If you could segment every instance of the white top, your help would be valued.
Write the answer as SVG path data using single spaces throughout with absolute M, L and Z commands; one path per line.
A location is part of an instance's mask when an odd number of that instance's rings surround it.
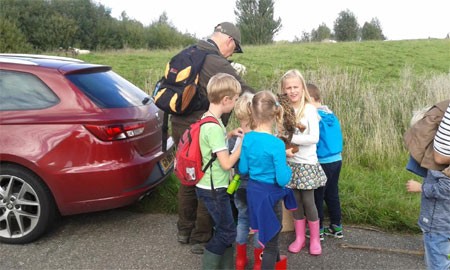
M 300 119 L 300 123 L 307 127 L 302 134 L 298 129 L 296 129 L 291 142 L 299 146 L 299 151 L 291 158 L 286 159 L 291 162 L 307 164 L 314 164 L 318 163 L 318 160 L 316 150 L 316 146 L 319 140 L 319 125 L 320 117 L 318 113 L 316 108 L 311 104 L 305 104 L 304 116 Z
M 434 149 L 439 153 L 444 156 L 450 157 L 450 103 L 449 106 L 446 111 L 443 117 L 435 136 L 434 143 Z

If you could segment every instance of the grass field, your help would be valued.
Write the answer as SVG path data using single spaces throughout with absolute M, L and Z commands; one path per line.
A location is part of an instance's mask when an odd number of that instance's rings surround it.
M 420 179 L 405 170 L 408 155 L 404 146 L 402 138 L 414 111 L 442 100 L 450 98 L 450 40 L 441 40 L 387 41 L 367 42 L 277 44 L 262 46 L 243 46 L 245 53 L 233 55 L 232 60 L 244 64 L 248 72 L 243 78 L 257 90 L 268 89 L 276 91 L 281 75 L 290 68 L 297 68 L 302 72 L 306 80 L 314 83 L 322 89 L 325 103 L 335 112 L 340 119 L 344 135 L 343 167 L 340 179 L 340 190 L 344 224 L 372 225 L 390 231 L 418 232 L 417 219 L 419 211 L 420 195 L 406 193 L 405 182 L 411 178 Z M 148 51 L 121 51 L 95 52 L 89 55 L 79 55 L 81 59 L 95 63 L 111 65 L 115 71 L 149 93 L 157 80 L 161 77 L 166 63 L 180 48 L 172 50 Z M 153 195 L 136 206 L 137 211 L 176 212 L 176 203 L 177 180 L 172 178 L 156 190 Z M 235 126 L 236 122 L 232 121 L 229 126 Z

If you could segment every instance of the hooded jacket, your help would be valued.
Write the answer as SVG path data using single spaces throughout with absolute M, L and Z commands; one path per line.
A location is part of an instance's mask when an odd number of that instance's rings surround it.
M 335 114 L 325 105 L 318 108 L 318 112 L 321 119 L 319 123 L 319 128 L 320 132 L 319 141 L 317 145 L 317 155 L 320 163 L 329 163 L 337 161 L 342 159 L 341 153 L 343 149 L 343 138 L 341 129 L 339 121 Z

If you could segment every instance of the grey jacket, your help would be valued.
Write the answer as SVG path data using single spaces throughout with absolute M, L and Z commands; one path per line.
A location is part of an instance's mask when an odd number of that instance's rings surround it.
M 424 180 L 422 187 L 422 193 L 420 214 L 418 223 L 423 232 L 431 232 L 450 233 L 450 178 L 439 171 L 428 170 L 428 173 Z

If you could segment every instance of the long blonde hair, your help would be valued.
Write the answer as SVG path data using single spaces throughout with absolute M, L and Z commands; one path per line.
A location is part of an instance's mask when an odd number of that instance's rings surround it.
M 296 114 L 297 121 L 301 119 L 302 118 L 304 114 L 305 106 L 307 103 L 311 103 L 312 100 L 307 89 L 307 85 L 304 78 L 303 77 L 299 70 L 295 69 L 290 69 L 292 70 L 289 70 L 282 76 L 280 80 L 279 91 L 280 94 L 284 94 L 284 83 L 286 79 L 291 78 L 299 78 L 303 86 L 302 96 L 301 97 L 300 102 L 300 106 Z
M 263 90 L 255 94 L 248 109 L 251 116 L 250 121 L 250 125 L 251 129 L 255 129 L 259 124 L 264 123 L 275 120 L 276 127 L 281 127 L 283 124 L 283 109 L 278 102 L 276 96 L 272 92 L 267 90 Z

